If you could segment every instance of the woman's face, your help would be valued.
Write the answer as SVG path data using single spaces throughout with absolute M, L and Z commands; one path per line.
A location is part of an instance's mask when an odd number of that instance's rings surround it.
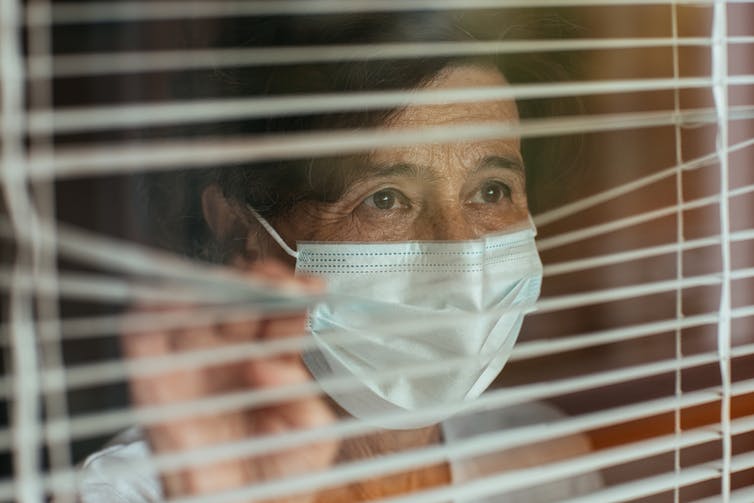
M 304 202 L 295 207 L 282 222 L 276 222 L 275 226 L 287 242 L 306 241 L 360 241 L 457 240 L 474 238 L 520 224 L 528 215 L 525 187 L 525 175 L 518 138 L 460 142 L 447 144 L 428 144 L 378 150 L 370 155 L 358 177 L 336 202 Z M 388 129 L 416 128 L 519 120 L 514 101 L 497 101 L 408 107 L 393 116 L 384 127 Z M 460 66 L 446 68 L 426 88 L 431 89 L 461 88 L 506 85 L 504 77 L 495 69 L 474 66 Z

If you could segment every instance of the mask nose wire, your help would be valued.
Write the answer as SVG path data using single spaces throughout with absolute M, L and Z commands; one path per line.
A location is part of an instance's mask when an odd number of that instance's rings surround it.
M 253 216 L 282 249 L 288 254 L 294 258 L 298 259 L 298 252 L 287 245 L 287 244 L 278 233 L 265 218 L 260 215 L 254 208 L 247 204 L 247 209 L 251 212 Z

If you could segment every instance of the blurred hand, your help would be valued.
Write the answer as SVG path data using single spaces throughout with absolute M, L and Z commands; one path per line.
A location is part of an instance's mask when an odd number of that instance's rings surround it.
M 311 396 L 290 402 L 275 404 L 262 408 L 214 414 L 210 412 L 192 417 L 187 417 L 146 425 L 145 430 L 154 453 L 181 452 L 272 434 L 327 425 L 336 419 L 334 413 L 320 396 Z M 153 406 L 192 401 L 242 390 L 271 388 L 307 382 L 311 378 L 298 354 L 286 354 L 271 358 L 132 377 L 130 384 L 134 406 Z M 338 443 L 334 440 L 270 453 L 246 459 L 236 459 L 202 465 L 196 464 L 174 472 L 161 474 L 165 496 L 200 494 L 233 489 L 263 481 L 321 470 L 331 465 L 338 450 Z M 161 331 L 149 331 L 123 334 L 124 350 L 128 358 L 158 357 L 246 342 L 261 341 L 304 334 L 305 313 L 292 315 Z M 314 279 L 294 278 L 290 270 L 277 262 L 264 262 L 247 272 L 252 277 L 265 278 L 283 283 L 294 283 L 317 292 L 322 288 Z M 275 503 L 308 503 L 315 500 L 314 494 L 276 499 Z M 178 306 L 177 310 L 185 310 L 187 319 L 191 317 L 191 306 Z

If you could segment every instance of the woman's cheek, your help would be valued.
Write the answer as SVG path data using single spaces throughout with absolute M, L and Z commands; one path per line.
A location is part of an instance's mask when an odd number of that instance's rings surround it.
M 411 239 L 411 232 L 413 219 L 413 212 L 405 209 L 387 210 L 380 210 L 363 206 L 354 210 L 351 230 L 352 236 L 350 241 L 395 241 Z
M 350 226 L 349 215 L 341 211 L 337 211 L 322 204 L 308 203 L 299 203 L 285 218 L 281 219 L 278 224 L 288 242 L 305 241 L 337 241 Z
M 470 205 L 467 211 L 467 219 L 475 228 L 479 230 L 479 234 L 499 232 L 516 226 L 528 220 L 528 210 L 524 199 L 523 204 L 514 200 L 497 204 L 475 205 Z
M 379 218 L 362 208 L 344 209 L 322 204 L 311 204 L 305 206 L 301 205 L 293 211 L 290 218 L 280 224 L 286 226 L 291 242 L 300 241 L 316 241 L 347 242 L 381 240 L 388 240 L 391 232 L 395 227 L 389 219 Z

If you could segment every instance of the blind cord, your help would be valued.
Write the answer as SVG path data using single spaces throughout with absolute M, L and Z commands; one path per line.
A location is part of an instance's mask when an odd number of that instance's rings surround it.
M 729 194 L 728 113 L 728 92 L 727 88 L 728 58 L 727 45 L 725 39 L 727 35 L 727 6 L 724 0 L 715 0 L 713 12 L 713 35 L 712 58 L 713 94 L 717 117 L 717 129 L 716 145 L 720 166 L 720 229 L 721 237 L 722 279 L 720 299 L 720 316 L 718 328 L 718 346 L 719 362 L 722 386 L 721 407 L 722 451 L 721 484 L 721 496 L 724 503 L 729 503 L 731 490 L 731 459 L 732 455 L 731 420 L 731 370 L 730 366 L 731 346 L 731 276 Z
M 679 121 L 674 127 L 675 162 L 678 167 L 675 172 L 676 202 L 678 208 L 676 214 L 676 279 L 680 280 L 684 276 L 683 261 L 685 244 L 684 227 L 684 218 L 682 206 L 684 202 L 683 185 L 683 169 L 679 168 L 683 164 L 682 139 L 682 129 Z M 679 443 L 682 433 L 682 410 L 680 403 L 683 394 L 682 377 L 682 370 L 679 365 L 675 372 L 675 399 L 677 404 L 674 411 L 674 429 L 676 437 Z M 674 472 L 677 481 L 673 490 L 674 503 L 680 503 L 681 449 L 679 445 L 674 451 Z M 672 57 L 673 77 L 680 80 L 679 48 L 677 43 L 672 46 Z M 671 31 L 674 39 L 678 38 L 678 4 L 674 1 L 671 6 Z M 682 329 L 680 325 L 675 329 L 675 351 L 676 357 L 680 362 L 683 358 L 682 343 Z M 680 287 L 676 292 L 676 317 L 679 321 L 683 319 L 683 291 Z M 681 112 L 680 99 L 680 90 L 677 86 L 673 91 L 674 108 L 679 117 Z

